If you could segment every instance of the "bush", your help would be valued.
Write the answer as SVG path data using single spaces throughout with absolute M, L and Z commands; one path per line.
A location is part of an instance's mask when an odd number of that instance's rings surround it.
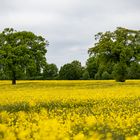
M 110 79 L 111 76 L 110 75 L 107 71 L 105 71 L 101 74 L 103 75 L 101 76 L 103 80 L 107 80 Z
M 95 75 L 94 79 L 96 80 L 100 80 L 101 78 L 100 73 L 98 71 Z
M 140 64 L 137 62 L 133 62 L 129 65 L 131 66 L 128 68 L 128 76 L 126 76 L 130 79 L 140 79 Z
M 83 70 L 80 62 L 76 60 L 71 63 L 68 63 L 64 65 L 60 68 L 59 75 L 59 79 L 68 80 L 80 80 L 82 77 L 82 70 Z
M 118 63 L 114 65 L 114 69 L 112 73 L 112 74 L 114 78 L 117 82 L 125 82 L 127 75 L 127 67 L 125 63 L 121 62 Z
M 83 80 L 87 80 L 90 79 L 90 76 L 88 71 L 87 70 L 83 73 L 82 78 Z
M 54 64 L 48 64 L 44 67 L 43 72 L 43 79 L 51 80 L 55 79 L 58 75 L 58 69 L 56 65 Z

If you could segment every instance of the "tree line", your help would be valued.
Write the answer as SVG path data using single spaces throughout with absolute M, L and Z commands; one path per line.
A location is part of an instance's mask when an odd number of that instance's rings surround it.
M 0 34 L 0 80 L 12 80 L 12 84 L 16 84 L 16 79 L 31 80 L 59 80 L 57 79 L 64 80 L 85 80 L 94 79 L 98 80 L 102 79 L 104 80 L 111 79 L 115 79 L 116 81 L 123 82 L 127 79 L 140 79 L 140 31 L 136 30 L 132 30 L 124 28 L 118 27 L 115 31 L 111 32 L 112 31 L 103 32 L 105 33 L 100 32 L 95 35 L 95 43 L 93 47 L 89 48 L 88 52 L 90 57 L 86 61 L 86 65 L 83 67 L 79 61 L 75 60 L 69 63 L 62 65 L 59 71 L 55 64 L 48 64 L 46 60 L 47 47 L 49 43 L 46 39 L 41 36 L 38 36 L 31 32 L 25 31 L 17 31 L 12 28 L 7 28 L 3 30 Z

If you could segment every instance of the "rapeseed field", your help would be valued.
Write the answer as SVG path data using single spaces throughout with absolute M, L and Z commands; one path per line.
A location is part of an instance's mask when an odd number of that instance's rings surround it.
M 129 80 L 124 83 L 117 83 L 114 81 L 17 81 L 17 85 L 13 86 L 10 81 L 0 81 L 0 140 L 105 140 L 140 140 L 140 80 Z

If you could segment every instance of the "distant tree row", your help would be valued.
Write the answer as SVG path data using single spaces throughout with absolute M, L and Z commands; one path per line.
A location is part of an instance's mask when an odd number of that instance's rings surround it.
M 48 64 L 46 60 L 46 56 L 47 50 L 46 48 L 49 44 L 47 40 L 40 36 L 38 36 L 31 32 L 23 31 L 16 31 L 12 28 L 8 28 L 4 29 L 4 31 L 0 33 L 0 79 L 4 80 L 8 79 L 12 80 L 12 84 L 16 84 L 16 79 L 28 79 L 32 80 L 37 79 L 37 80 L 42 79 L 52 80 L 56 79 L 69 80 L 79 80 L 84 79 L 82 80 L 95 79 L 97 80 L 102 79 L 115 79 L 116 81 L 123 82 L 127 79 L 140 79 L 140 31 L 135 30 L 131 30 L 119 27 L 113 32 L 108 31 L 104 33 L 98 33 L 95 37 L 96 42 L 94 46 L 88 50 L 89 54 L 89 58 L 86 62 L 86 66 L 83 67 L 79 61 L 75 60 L 62 66 L 59 71 L 55 64 Z

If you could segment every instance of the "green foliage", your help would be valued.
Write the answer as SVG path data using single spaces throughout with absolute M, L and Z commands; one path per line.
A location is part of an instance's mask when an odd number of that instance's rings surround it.
M 90 78 L 93 79 L 94 79 L 95 75 L 97 72 L 98 71 L 98 67 L 96 59 L 93 55 L 92 57 L 89 58 L 86 63 L 86 68 L 89 73 Z
M 94 78 L 96 79 L 94 80 L 100 80 L 101 78 L 101 76 L 99 72 L 96 73 Z
M 90 77 L 89 73 L 86 69 L 82 75 L 82 79 L 85 80 L 89 80 L 90 78 Z
M 75 60 L 76 61 L 74 61 L 71 63 L 66 64 L 60 68 L 59 74 L 59 78 L 61 79 L 68 80 L 78 80 L 82 77 L 82 73 L 83 69 L 80 62 Z
M 10 79 L 12 79 L 13 84 L 16 84 L 16 79 L 22 75 L 22 76 L 28 74 L 26 75 L 31 76 L 30 74 L 40 75 L 41 69 L 46 61 L 45 55 L 47 51 L 46 50 L 46 45 L 48 45 L 48 43 L 43 37 L 35 35 L 34 33 L 25 31 L 16 31 L 12 28 L 7 28 L 2 32 L 0 34 L 0 64 L 5 71 L 8 75 Z
M 109 73 L 106 71 L 105 70 L 102 74 L 102 78 L 103 80 L 107 80 L 111 78 Z
M 60 68 L 59 74 L 59 78 L 65 80 L 70 80 L 77 79 L 77 75 L 75 75 L 76 71 L 73 65 L 71 64 L 66 64 Z
M 119 82 L 124 82 L 126 80 L 127 74 L 127 68 L 126 64 L 121 62 L 122 63 L 118 63 L 114 65 L 114 70 L 112 74 L 113 74 L 115 80 Z
M 116 68 L 114 72 L 113 72 L 115 77 L 114 78 L 118 80 L 116 81 L 125 81 L 126 76 L 127 75 L 123 73 L 126 72 L 127 67 L 129 67 L 132 61 L 140 61 L 140 31 L 132 30 L 127 29 L 119 27 L 113 32 L 108 31 L 104 33 L 98 33 L 95 37 L 96 42 L 94 47 L 89 49 L 89 54 L 95 58 L 96 58 L 96 62 L 98 63 L 100 69 L 100 64 L 101 65 L 105 67 L 104 71 L 109 71 L 109 72 L 113 71 L 113 66 L 114 67 Z M 100 70 L 99 68 L 98 71 L 95 77 L 97 78 L 97 77 L 99 78 L 101 74 Z M 123 64 L 125 66 L 122 66 L 122 62 Z M 110 67 L 111 65 L 111 69 Z M 122 73 L 121 71 L 122 69 Z
M 130 67 L 128 69 L 128 76 L 126 76 L 130 79 L 140 79 L 140 64 L 136 62 L 132 62 L 130 65 Z
M 83 69 L 83 68 L 80 62 L 76 60 L 72 61 L 71 63 L 75 69 L 76 71 L 77 79 L 80 79 L 82 77 Z
M 58 75 L 58 69 L 56 65 L 54 64 L 48 64 L 44 67 L 43 72 L 43 79 L 55 79 Z
M 16 80 L 19 79 L 64 79 L 68 80 L 89 79 L 110 79 L 114 78 L 115 80 L 120 82 L 124 82 L 126 78 L 133 79 L 140 79 L 140 31 L 134 30 L 119 27 L 113 32 L 108 31 L 104 33 L 98 33 L 95 37 L 96 42 L 94 47 L 90 48 L 89 51 L 90 56 L 86 63 L 85 69 L 82 67 L 80 62 L 76 60 L 61 67 L 60 71 L 58 76 L 58 67 L 54 64 L 47 64 L 45 55 L 47 51 L 45 47 L 49 44 L 43 37 L 35 35 L 34 33 L 25 31 L 16 31 L 12 28 L 7 28 L 3 30 L 0 34 L 0 79 L 11 79 L 13 84 L 16 84 Z

